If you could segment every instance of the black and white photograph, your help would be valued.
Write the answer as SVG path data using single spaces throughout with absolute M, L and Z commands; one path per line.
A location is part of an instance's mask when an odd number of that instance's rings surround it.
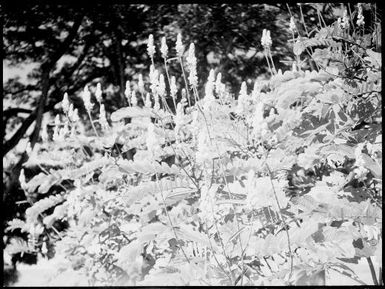
M 3 163 L 2 231 L 3 235 L 3 287 L 87 287 L 242 286 L 383 286 L 382 247 L 382 8 L 379 2 L 230 2 L 101 2 L 7 1 L 0 5 L 3 31 L 3 99 L 2 103 Z

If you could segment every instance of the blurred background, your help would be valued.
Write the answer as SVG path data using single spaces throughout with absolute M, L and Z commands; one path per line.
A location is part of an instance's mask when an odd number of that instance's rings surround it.
M 242 81 L 247 81 L 250 90 L 254 79 L 268 77 L 268 69 L 260 43 L 263 29 L 270 29 L 273 43 L 272 53 L 276 68 L 284 70 L 291 68 L 294 59 L 292 33 L 289 29 L 290 17 L 294 17 L 298 35 L 309 37 L 324 25 L 330 25 L 342 16 L 343 10 L 354 11 L 353 4 L 324 3 L 302 4 L 287 3 L 265 4 L 207 4 L 118 5 L 96 4 L 84 6 L 22 3 L 18 5 L 9 3 L 2 5 L 3 31 L 3 189 L 3 226 L 8 221 L 21 215 L 29 205 L 23 202 L 25 197 L 18 180 L 22 164 L 26 160 L 25 149 L 28 140 L 33 145 L 40 140 L 39 131 L 47 115 L 55 115 L 60 109 L 60 103 L 66 91 L 81 115 L 85 113 L 80 93 L 87 83 L 94 87 L 99 81 L 102 86 L 105 105 L 108 113 L 127 105 L 124 93 L 126 80 L 136 84 L 140 73 L 147 81 L 151 60 L 147 53 L 147 38 L 153 33 L 157 51 L 155 57 L 156 68 L 163 69 L 163 60 L 159 51 L 161 37 L 166 36 L 170 58 L 175 57 L 175 43 L 177 34 L 181 33 L 186 52 L 191 41 L 195 44 L 199 79 L 201 90 L 211 68 L 223 74 L 222 79 L 231 89 L 232 93 L 237 94 Z M 6 284 L 16 277 L 16 262 L 35 263 L 36 255 L 13 255 L 10 266 L 6 271 Z M 170 75 L 176 76 L 178 82 L 183 87 L 179 63 L 170 59 Z M 372 27 L 371 22 L 379 13 L 365 10 L 366 27 Z M 19 234 L 15 231 L 4 234 L 3 248 L 10 234 Z M 311 69 L 311 61 L 307 61 L 305 69 Z M 369 10 L 378 8 L 374 5 Z

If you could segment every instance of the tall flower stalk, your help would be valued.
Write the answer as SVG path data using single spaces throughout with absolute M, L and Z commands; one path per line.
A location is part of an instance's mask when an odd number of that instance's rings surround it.
M 188 87 L 189 87 L 188 84 L 185 71 L 184 70 L 183 59 L 182 59 L 184 51 L 184 46 L 182 42 L 182 37 L 180 33 L 178 33 L 176 43 L 176 47 L 177 57 L 179 61 L 181 68 L 185 84 L 187 94 L 187 98 L 189 106 L 191 106 L 189 90 Z

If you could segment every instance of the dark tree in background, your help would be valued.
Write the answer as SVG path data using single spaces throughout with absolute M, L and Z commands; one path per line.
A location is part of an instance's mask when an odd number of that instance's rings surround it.
M 171 58 L 176 54 L 174 48 L 177 35 L 181 31 L 186 51 L 190 42 L 195 43 L 198 62 L 198 76 L 202 89 L 211 68 L 222 72 L 224 81 L 230 85 L 236 95 L 242 80 L 252 80 L 268 71 L 260 41 L 263 29 L 267 27 L 271 32 L 273 43 L 273 58 L 277 68 L 288 68 L 293 60 L 291 37 L 288 27 L 291 13 L 296 18 L 300 32 L 304 34 L 310 33 L 301 22 L 302 16 L 308 27 L 316 27 L 321 13 L 324 21 L 328 24 L 335 21 L 334 10 L 339 5 L 329 4 L 314 4 L 302 5 L 281 3 L 272 5 L 264 4 L 188 4 L 120 5 L 96 4 L 85 6 L 23 3 L 23 5 L 13 5 L 9 1 L 2 6 L 3 29 L 3 52 L 5 64 L 12 67 L 34 63 L 34 69 L 28 74 L 28 83 L 24 83 L 18 78 L 12 78 L 3 84 L 3 157 L 11 158 L 12 164 L 4 169 L 3 194 L 3 202 L 5 206 L 3 224 L 25 210 L 27 205 L 16 206 L 14 202 L 26 199 L 18 181 L 22 165 L 29 157 L 25 154 L 16 154 L 14 149 L 21 139 L 29 138 L 32 147 L 39 141 L 43 115 L 46 112 L 56 113 L 65 92 L 69 95 L 71 101 L 81 114 L 86 113 L 79 95 L 85 85 L 100 82 L 104 88 L 112 84 L 113 90 L 104 93 L 104 102 L 109 113 L 127 104 L 124 95 L 126 80 L 136 81 L 140 72 L 147 79 L 151 61 L 146 53 L 148 34 L 154 34 L 155 43 L 159 50 L 161 37 L 166 36 Z M 181 76 L 179 63 L 170 61 L 170 75 Z M 157 68 L 162 69 L 162 58 L 157 50 Z M 179 76 L 178 82 L 182 88 L 185 84 Z M 30 129 L 33 133 L 27 134 Z

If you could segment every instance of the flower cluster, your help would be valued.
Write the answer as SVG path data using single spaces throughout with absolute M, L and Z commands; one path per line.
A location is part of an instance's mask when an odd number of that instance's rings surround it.
M 341 29 L 348 29 L 349 27 L 349 21 L 350 19 L 347 13 L 347 11 L 345 8 L 343 15 L 343 17 L 342 18 L 338 18 L 338 24 L 340 25 Z
M 176 43 L 176 47 L 175 47 L 177 54 L 177 56 L 181 58 L 183 56 L 184 50 L 184 46 L 182 42 L 182 35 L 179 33 L 178 32 Z
M 82 95 L 82 100 L 83 98 L 84 105 L 88 113 L 91 113 L 93 106 L 93 105 L 91 101 L 91 94 L 89 90 L 88 86 L 87 84 L 84 88 Z
M 109 125 L 106 118 L 106 113 L 104 104 L 101 104 L 100 107 L 99 121 L 103 129 L 105 130 L 109 129 Z
M 261 41 L 261 43 L 264 48 L 265 49 L 269 49 L 271 47 L 272 43 L 271 37 L 270 34 L 270 30 L 264 29 L 263 30 Z
M 163 58 L 166 59 L 167 59 L 168 49 L 167 42 L 166 44 L 166 39 L 164 36 L 161 41 L 161 46 L 160 50 Z
M 246 82 L 242 82 L 241 88 L 240 91 L 238 98 L 237 113 L 241 115 L 242 114 L 245 112 L 248 106 L 248 99 Z
M 125 87 L 125 91 L 124 93 L 128 103 L 129 105 L 131 102 L 131 94 L 130 81 L 127 80 L 126 83 Z
M 155 53 L 154 38 L 152 34 L 150 34 L 148 39 L 147 48 L 148 55 L 152 58 L 153 58 Z
M 296 29 L 295 20 L 294 22 L 294 18 L 293 15 L 290 19 L 289 29 L 290 29 L 292 33 L 294 33 Z
M 62 108 L 64 113 L 67 114 L 69 109 L 70 104 L 68 96 L 68 93 L 67 92 L 65 93 L 64 94 L 62 102 Z
M 364 26 L 365 22 L 364 20 L 363 11 L 362 4 L 360 3 L 358 3 L 358 11 L 357 20 L 356 24 L 359 26 Z
M 102 92 L 101 85 L 102 84 L 98 83 L 96 88 L 95 95 L 96 98 L 99 104 L 102 102 Z
M 198 85 L 197 68 L 196 70 L 197 64 L 197 60 L 195 56 L 195 47 L 194 43 L 191 43 L 189 49 L 188 56 L 186 60 L 189 68 L 189 81 L 191 86 L 195 87 Z

